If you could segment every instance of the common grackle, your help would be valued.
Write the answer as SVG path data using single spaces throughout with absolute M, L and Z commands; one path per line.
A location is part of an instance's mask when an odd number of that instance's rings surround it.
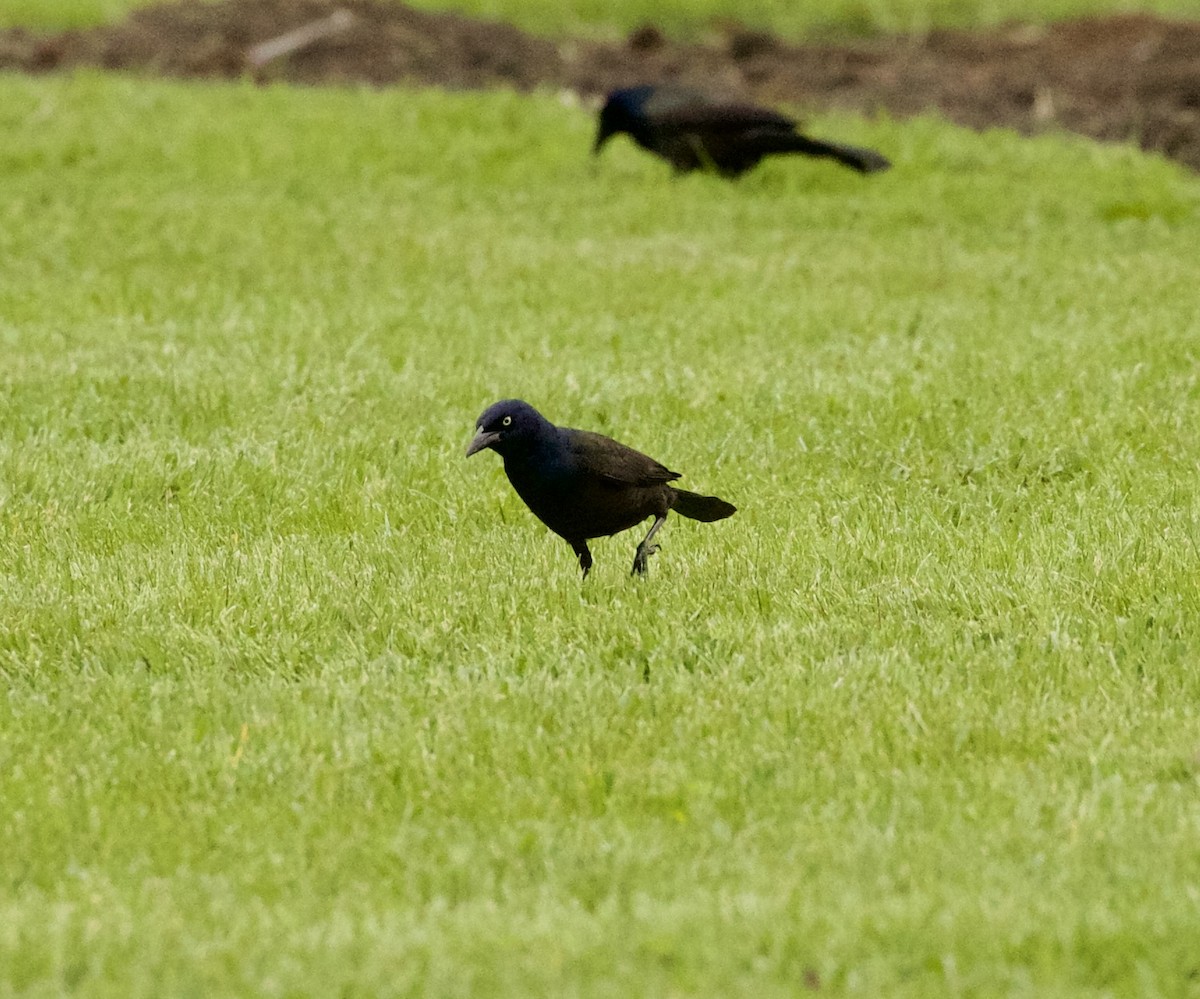
M 679 173 L 708 168 L 728 177 L 736 177 L 757 165 L 766 154 L 795 153 L 832 159 L 863 174 L 886 170 L 892 164 L 878 152 L 854 146 L 811 139 L 797 132 L 794 120 L 769 109 L 749 104 L 721 101 L 691 89 L 666 85 L 644 85 L 611 91 L 601 111 L 593 152 L 597 154 L 612 136 L 627 132 L 638 145 L 670 162 Z
M 731 516 L 737 508 L 723 500 L 671 487 L 667 483 L 681 477 L 647 456 L 599 433 L 555 426 L 524 400 L 508 399 L 487 407 L 476 423 L 476 433 L 466 449 L 467 457 L 489 447 L 503 457 L 505 472 L 518 495 L 545 525 L 572 545 L 585 579 L 593 563 L 587 540 L 619 533 L 652 516 L 656 519 L 637 549 L 631 574 L 645 574 L 649 556 L 659 550 L 651 543 L 671 509 L 686 517 L 708 523 Z

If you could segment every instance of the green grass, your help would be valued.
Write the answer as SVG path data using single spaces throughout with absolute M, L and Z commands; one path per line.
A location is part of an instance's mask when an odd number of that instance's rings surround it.
M 1009 21 L 1044 22 L 1099 13 L 1144 11 L 1183 17 L 1196 17 L 1196 0 L 825 0 L 819 3 L 797 3 L 790 0 L 769 0 L 749 7 L 738 0 L 625 0 L 618 4 L 596 0 L 464 0 L 410 0 L 414 6 L 437 10 L 450 9 L 486 17 L 511 21 L 538 33 L 610 34 L 629 30 L 650 21 L 678 35 L 692 37 L 706 30 L 715 20 L 729 19 L 793 36 L 816 33 L 865 34 L 881 32 L 921 32 L 937 26 L 993 25 Z M 48 28 L 79 26 L 120 19 L 129 12 L 159 0 L 5 0 L 0 6 L 0 25 L 21 25 Z
M 589 163 L 590 117 L 550 97 L 177 85 L 88 76 L 0 80 L 0 568 L 0 996 L 796 996 L 806 985 L 853 996 L 1196 996 L 1200 960 L 1200 597 L 1197 179 L 1165 161 L 1071 137 L 973 134 L 936 122 L 820 117 L 811 130 L 885 149 L 897 168 L 871 180 L 801 160 L 771 162 L 739 184 L 671 174 L 623 142 Z M 646 581 L 627 578 L 636 535 L 601 541 L 585 587 L 567 546 L 541 529 L 512 493 L 493 454 L 462 458 L 479 410 L 501 395 L 526 396 L 557 421 L 611 432 L 741 507 L 715 526 L 671 519 Z

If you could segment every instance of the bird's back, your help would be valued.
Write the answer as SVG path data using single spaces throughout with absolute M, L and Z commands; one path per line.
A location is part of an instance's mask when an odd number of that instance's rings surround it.
M 771 109 L 740 102 L 718 100 L 700 92 L 684 88 L 660 87 L 644 104 L 645 113 L 660 127 L 686 131 L 736 132 L 763 129 L 776 129 L 790 132 L 796 127 L 793 119 Z

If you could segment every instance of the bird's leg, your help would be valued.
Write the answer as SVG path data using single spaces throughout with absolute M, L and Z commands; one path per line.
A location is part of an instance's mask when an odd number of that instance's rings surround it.
M 688 135 L 687 140 L 695 156 L 698 167 L 705 172 L 717 174 L 721 172 L 710 153 L 699 136 L 695 135 Z
M 665 521 L 667 515 L 663 514 L 658 516 L 646 536 L 637 548 L 632 568 L 631 575 L 644 575 L 647 570 L 647 564 L 649 556 L 657 552 L 659 547 L 650 543 Z
M 592 555 L 585 541 L 577 543 L 572 542 L 572 547 L 578 558 L 583 574 L 585 580 L 593 563 Z

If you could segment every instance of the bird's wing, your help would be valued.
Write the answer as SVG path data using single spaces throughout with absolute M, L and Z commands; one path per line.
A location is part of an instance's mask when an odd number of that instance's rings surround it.
M 647 487 L 675 480 L 681 477 L 646 455 L 603 435 L 589 431 L 571 430 L 568 436 L 568 444 L 576 466 L 594 475 L 618 484 Z
M 716 132 L 754 129 L 779 130 L 789 132 L 795 129 L 795 121 L 772 110 L 747 104 L 723 104 L 709 103 L 691 104 L 681 103 L 653 115 L 656 123 L 661 127 L 677 129 L 684 132 L 695 131 Z

